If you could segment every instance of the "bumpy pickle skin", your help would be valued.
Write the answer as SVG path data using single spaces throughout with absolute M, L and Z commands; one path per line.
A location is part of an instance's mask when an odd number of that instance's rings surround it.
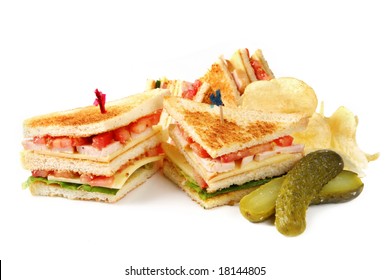
M 306 212 L 308 207 L 312 201 L 319 193 L 325 184 L 338 175 L 343 169 L 344 164 L 340 155 L 333 151 L 329 150 L 318 150 L 307 155 L 298 162 L 286 175 L 278 195 L 275 206 L 275 225 L 279 232 L 287 236 L 296 236 L 304 232 L 306 225 Z
M 239 205 L 241 214 L 248 220 L 255 223 L 257 222 L 261 222 L 269 218 L 275 214 L 275 205 L 278 194 L 283 182 L 284 177 L 280 177 L 274 179 L 258 188 L 242 198 Z M 312 200 L 310 204 L 342 203 L 352 200 L 359 196 L 363 189 L 364 185 L 363 183 L 356 173 L 344 170 L 324 186 L 316 197 Z

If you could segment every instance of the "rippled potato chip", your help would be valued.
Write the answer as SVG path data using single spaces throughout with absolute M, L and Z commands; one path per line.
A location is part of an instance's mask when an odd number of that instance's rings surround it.
M 295 133 L 292 135 L 294 138 L 294 142 L 301 143 L 305 144 L 305 152 L 306 154 L 312 151 L 320 149 L 330 148 L 331 144 L 331 137 L 332 139 L 331 128 L 326 120 L 322 115 L 318 113 L 314 113 L 310 119 L 307 126 L 305 130 L 300 132 Z
M 356 133 L 358 122 L 358 118 L 349 110 L 341 105 L 327 120 L 331 130 L 332 135 L 331 148 L 339 153 L 343 157 L 345 165 L 345 169 L 353 171 L 361 175 L 364 175 L 363 170 L 366 168 L 369 161 L 374 160 L 378 158 L 379 154 L 369 155 L 362 151 L 359 147 L 356 141 Z
M 306 154 L 319 149 L 332 149 L 342 156 L 344 163 L 344 169 L 352 171 L 356 173 L 360 176 L 364 176 L 364 169 L 366 168 L 369 161 L 375 160 L 379 157 L 379 153 L 370 155 L 362 151 L 359 147 L 356 141 L 356 134 L 358 122 L 358 118 L 350 111 L 345 107 L 341 106 L 328 118 L 321 113 L 314 113 L 310 119 L 307 127 L 304 131 L 292 134 L 295 143 L 300 143 L 305 145 L 305 154 Z
M 316 110 L 318 101 L 315 93 L 313 89 L 301 80 L 289 77 L 283 77 L 270 80 L 271 81 L 257 81 L 252 83 L 247 86 L 240 100 L 240 105 L 244 108 L 255 110 L 260 110 L 265 112 L 284 113 L 298 113 L 307 117 L 312 115 Z

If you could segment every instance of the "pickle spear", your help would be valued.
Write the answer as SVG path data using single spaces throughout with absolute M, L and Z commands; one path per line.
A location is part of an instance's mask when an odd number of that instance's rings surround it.
M 248 194 L 241 199 L 239 205 L 240 211 L 243 216 L 247 219 L 252 222 L 261 222 L 265 220 L 271 216 L 275 213 L 275 205 L 278 194 L 283 182 L 284 177 L 278 177 L 263 185 Z
M 306 211 L 308 207 L 313 200 L 319 193 L 325 184 L 338 175 L 343 169 L 344 164 L 340 155 L 333 151 L 329 150 L 318 150 L 307 155 L 295 164 L 293 168 L 286 175 L 278 195 L 275 206 L 275 225 L 279 232 L 287 236 L 295 236 L 300 234 L 306 229 Z
M 241 214 L 247 219 L 252 222 L 262 222 L 275 214 L 275 205 L 278 194 L 283 182 L 284 177 L 280 177 L 274 179 L 258 188 L 241 199 L 239 206 Z M 357 197 L 362 192 L 364 185 L 363 183 L 356 173 L 344 170 L 325 185 L 317 196 L 312 200 L 311 204 L 340 203 L 349 201 Z

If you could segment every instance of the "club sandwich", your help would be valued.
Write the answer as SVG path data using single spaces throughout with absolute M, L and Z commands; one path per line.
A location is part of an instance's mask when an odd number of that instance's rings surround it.
M 106 103 L 104 114 L 95 105 L 37 116 L 25 120 L 23 124 L 24 136 L 21 160 L 24 168 L 31 171 L 31 175 L 24 185 L 29 189 L 33 195 L 50 196 L 58 196 L 71 199 L 90 200 L 106 202 L 115 202 L 124 197 L 127 193 L 143 183 L 161 167 L 163 152 L 161 148 L 161 127 L 159 123 L 161 113 L 163 106 L 163 96 L 167 96 L 169 92 L 165 89 L 155 89 Z

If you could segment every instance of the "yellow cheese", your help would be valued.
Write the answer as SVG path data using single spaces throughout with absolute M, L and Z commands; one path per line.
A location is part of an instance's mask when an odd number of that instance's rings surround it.
M 137 161 L 120 172 L 121 173 L 116 173 L 114 176 L 114 181 L 112 186 L 108 187 L 109 188 L 117 189 L 121 189 L 124 184 L 125 184 L 127 180 L 136 170 L 145 165 L 149 163 L 158 161 L 162 159 L 164 155 L 160 155 L 160 156 L 149 157 L 145 157 Z M 73 183 L 79 184 L 83 184 L 80 180 L 80 178 L 62 178 L 49 175 L 48 178 L 50 180 L 54 180 Z
M 182 154 L 181 153 L 176 147 L 170 144 L 164 142 L 163 144 L 162 142 L 162 147 L 167 157 L 187 175 L 193 177 L 193 169 Z

